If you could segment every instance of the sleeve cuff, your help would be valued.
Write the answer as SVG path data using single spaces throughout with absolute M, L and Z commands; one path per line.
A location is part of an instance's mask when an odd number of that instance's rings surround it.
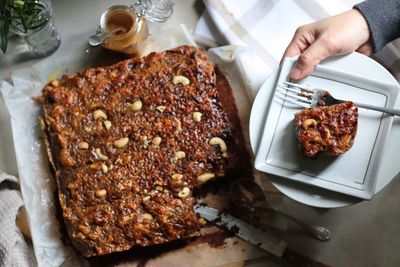
M 386 44 L 400 36 L 400 1 L 396 0 L 387 0 L 383 1 L 379 0 L 368 0 L 354 6 L 354 8 L 361 12 L 366 20 L 369 27 L 372 42 L 375 53 L 382 49 Z

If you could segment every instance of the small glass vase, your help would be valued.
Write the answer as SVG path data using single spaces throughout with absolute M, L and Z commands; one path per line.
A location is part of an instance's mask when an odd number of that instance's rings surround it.
M 55 26 L 52 14 L 51 0 L 24 0 L 24 6 L 19 9 L 12 10 L 13 19 L 10 26 L 10 30 L 16 34 L 24 37 L 32 54 L 35 56 L 42 57 L 47 56 L 55 52 L 60 45 L 61 39 L 59 34 Z M 25 11 L 21 8 L 27 9 Z

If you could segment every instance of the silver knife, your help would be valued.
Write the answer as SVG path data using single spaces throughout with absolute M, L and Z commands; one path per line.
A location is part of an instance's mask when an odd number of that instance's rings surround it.
M 295 266 L 302 267 L 300 266 L 315 267 L 327 267 L 329 266 L 308 258 L 288 248 L 286 242 L 267 232 L 256 228 L 250 224 L 228 214 L 207 206 L 197 204 L 194 208 L 195 212 L 208 221 L 222 227 L 227 229 L 235 234 L 240 238 L 280 258 L 289 262 Z

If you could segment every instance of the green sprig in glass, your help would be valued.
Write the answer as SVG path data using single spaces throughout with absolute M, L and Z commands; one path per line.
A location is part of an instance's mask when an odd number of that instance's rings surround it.
M 28 35 L 40 29 L 46 25 L 50 19 L 51 15 L 48 9 L 45 4 L 39 1 L 35 0 L 0 0 L 0 47 L 5 54 L 7 47 L 7 36 L 10 28 L 15 32 L 21 35 Z

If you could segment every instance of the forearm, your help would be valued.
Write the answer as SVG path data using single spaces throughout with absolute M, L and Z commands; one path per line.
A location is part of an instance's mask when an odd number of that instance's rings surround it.
M 366 20 L 368 24 L 370 30 L 372 43 L 373 44 L 374 52 L 378 51 L 391 41 L 399 37 L 400 37 L 400 0 L 367 0 L 353 7 L 358 10 L 362 13 Z

